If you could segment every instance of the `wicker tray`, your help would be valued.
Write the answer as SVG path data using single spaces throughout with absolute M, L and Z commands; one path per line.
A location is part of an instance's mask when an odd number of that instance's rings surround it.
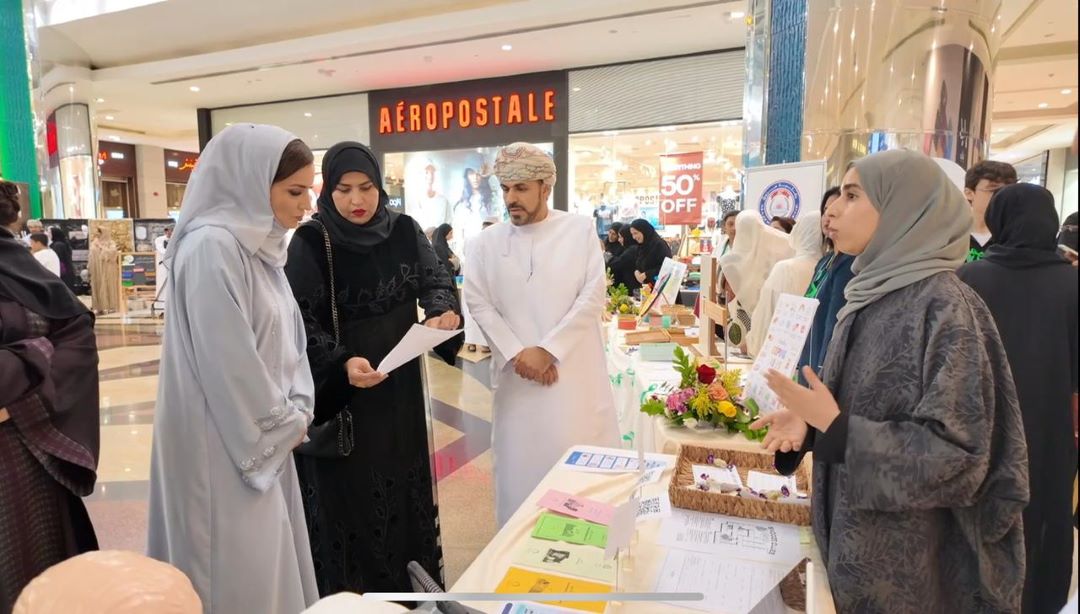
M 773 465 L 774 457 L 770 454 L 718 449 L 691 445 L 682 445 L 678 457 L 675 472 L 670 484 L 669 493 L 672 504 L 680 508 L 723 515 L 805 526 L 810 526 L 811 520 L 810 506 L 762 499 L 740 497 L 736 495 L 702 491 L 695 487 L 695 478 L 692 468 L 694 464 L 705 465 L 710 455 L 727 462 L 735 464 L 744 483 L 750 470 L 777 475 Z M 797 486 L 800 492 L 810 493 L 810 472 L 806 463 L 802 463 L 795 474 Z

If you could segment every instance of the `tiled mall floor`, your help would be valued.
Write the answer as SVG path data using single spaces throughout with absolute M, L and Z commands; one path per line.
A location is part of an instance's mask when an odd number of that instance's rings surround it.
M 162 326 L 161 320 L 104 318 L 97 324 L 101 381 L 101 448 L 97 490 L 86 500 L 102 548 L 145 551 L 150 458 Z M 427 359 L 427 379 L 430 394 L 436 467 L 447 580 L 453 584 L 495 533 L 490 435 L 491 397 L 487 376 L 488 362 L 478 355 L 466 355 L 455 368 L 435 359 Z

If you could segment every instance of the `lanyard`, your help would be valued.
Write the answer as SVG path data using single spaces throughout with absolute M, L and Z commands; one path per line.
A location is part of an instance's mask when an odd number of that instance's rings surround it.
M 831 267 L 836 257 L 835 252 L 823 265 L 819 267 L 815 274 L 805 295 L 806 298 L 816 298 L 820 292 L 821 286 L 824 281 L 828 276 Z

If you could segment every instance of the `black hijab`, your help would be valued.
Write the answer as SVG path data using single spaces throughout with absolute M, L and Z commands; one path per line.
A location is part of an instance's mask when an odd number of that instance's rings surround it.
M 645 237 L 639 247 L 636 264 L 637 270 L 646 273 L 654 269 L 658 271 L 664 259 L 671 256 L 670 248 L 649 222 L 643 219 L 638 219 L 629 224 L 631 228 L 641 233 Z M 655 276 L 654 272 L 650 276 Z
M 618 240 L 618 235 L 622 234 L 623 223 L 615 222 L 610 225 L 610 230 L 615 232 L 617 236 L 615 241 L 610 241 L 606 236 L 604 237 L 605 251 L 613 256 L 618 256 L 624 251 L 624 247 Z
M 1075 212 L 1066 217 L 1057 240 L 1059 245 L 1064 245 L 1074 250 L 1078 250 L 1078 213 Z
M 46 269 L 35 259 L 28 249 L 7 230 L 0 228 L 0 260 L 3 264 L 0 268 L 0 297 L 19 304 L 28 310 L 48 319 L 65 320 L 81 315 L 90 311 L 75 296 L 61 280 Z
M 1005 186 L 993 196 L 986 213 L 987 226 L 994 237 L 983 258 L 1008 268 L 1024 268 L 1064 262 L 1056 252 L 1057 246 L 1058 219 L 1052 194 L 1044 188 L 1034 184 L 1019 183 Z
M 336 144 L 328 150 L 322 161 L 323 187 L 317 202 L 318 210 L 316 217 L 326 228 L 333 244 L 359 251 L 366 251 L 388 238 L 400 214 L 388 210 L 389 197 L 382 185 L 382 175 L 377 159 L 368 147 L 357 142 L 346 141 Z M 333 201 L 333 192 L 344 175 L 350 172 L 360 172 L 366 174 L 379 191 L 378 209 L 370 221 L 361 225 L 352 223 L 339 213 Z
M 453 269 L 450 260 L 454 253 L 449 246 L 447 237 L 453 229 L 451 225 L 444 223 L 437 228 L 433 233 L 431 243 L 439 259 L 448 269 Z

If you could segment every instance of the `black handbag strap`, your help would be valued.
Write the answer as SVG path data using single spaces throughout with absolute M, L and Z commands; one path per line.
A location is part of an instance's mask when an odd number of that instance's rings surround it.
M 335 343 L 340 344 L 341 340 L 338 307 L 337 304 L 337 297 L 335 281 L 332 246 L 330 236 L 327 229 L 320 220 L 316 219 L 311 220 L 318 225 L 323 235 L 328 268 L 328 273 L 330 292 L 330 304 Z

